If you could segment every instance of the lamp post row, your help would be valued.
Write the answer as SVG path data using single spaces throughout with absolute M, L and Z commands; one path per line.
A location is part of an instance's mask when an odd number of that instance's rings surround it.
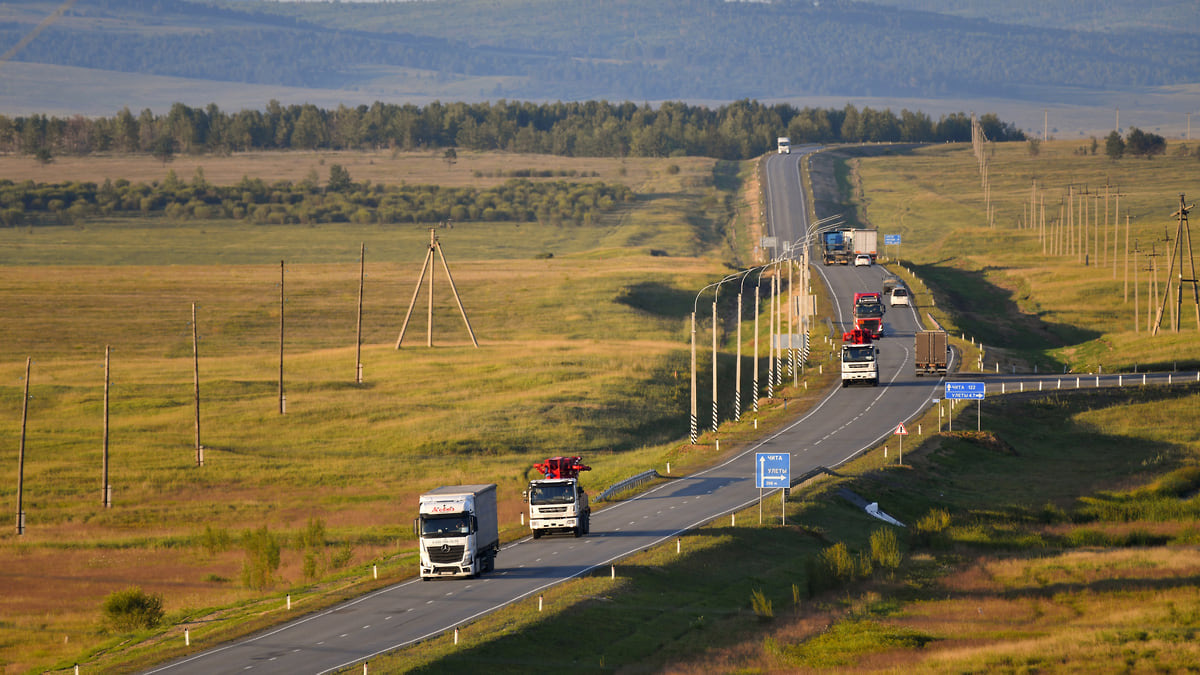
M 740 422 L 742 405 L 741 396 L 742 375 L 741 368 L 741 330 L 745 281 L 754 271 L 758 273 L 755 288 L 761 288 L 761 280 L 763 272 L 786 262 L 795 263 L 795 258 L 779 258 L 771 262 L 729 275 L 719 281 L 706 285 L 696 294 L 691 315 L 691 331 L 690 441 L 693 446 L 698 442 L 698 431 L 696 339 L 696 317 L 699 299 L 709 288 L 715 288 L 712 306 L 712 354 L 713 368 L 712 391 L 712 430 L 715 434 L 719 430 L 717 352 L 717 331 L 718 324 L 717 307 L 720 288 L 725 282 L 741 277 L 737 306 L 737 324 L 734 419 Z M 809 254 L 809 240 L 819 231 L 840 225 L 830 222 L 841 218 L 840 214 L 817 221 L 809 226 L 804 237 L 791 245 L 789 252 L 802 240 L 804 245 L 803 268 L 800 273 L 802 291 L 807 294 Z M 752 382 L 752 404 L 754 412 L 758 413 L 759 376 L 759 336 L 760 292 L 755 291 L 754 367 Z M 772 289 L 769 321 L 772 337 L 782 328 L 782 310 L 780 303 L 782 288 L 780 274 L 774 274 L 771 279 Z M 782 357 L 776 358 L 777 350 L 783 348 L 772 341 L 769 345 L 768 397 L 774 397 L 774 385 L 782 385 L 783 368 Z M 788 347 L 793 377 L 796 373 L 795 356 L 789 335 Z M 792 320 L 789 312 L 789 330 Z M 789 266 L 789 281 L 792 271 Z

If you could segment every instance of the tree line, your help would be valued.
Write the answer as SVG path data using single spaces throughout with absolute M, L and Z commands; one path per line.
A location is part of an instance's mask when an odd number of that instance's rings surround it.
M 38 185 L 31 181 L 0 180 L 0 223 L 7 225 L 73 224 L 90 217 L 162 214 L 174 220 L 228 218 L 259 224 L 302 224 L 340 222 L 368 223 L 536 222 L 555 225 L 591 225 L 598 217 L 635 197 L 631 189 L 619 184 L 513 179 L 492 188 L 452 188 L 433 185 L 385 185 L 353 182 L 344 166 L 334 164 L 325 185 L 320 185 L 314 171 L 303 181 L 266 182 L 248 177 L 233 185 L 219 187 L 208 182 L 199 168 L 191 181 L 180 180 L 171 169 L 162 183 L 133 183 L 125 179 L 107 180 L 100 185 L 88 181 Z
M 126 107 L 111 117 L 87 118 L 80 115 L 64 118 L 41 115 L 0 117 L 0 151 L 35 155 L 48 162 L 54 155 L 81 155 L 96 152 L 152 153 L 166 161 L 176 153 L 225 153 L 256 150 L 331 150 L 392 148 L 406 150 L 450 148 L 575 156 L 632 157 L 703 156 L 729 160 L 745 160 L 772 150 L 777 136 L 788 135 L 794 143 L 929 142 L 965 142 L 970 140 L 970 117 L 961 112 L 934 119 L 922 112 L 861 109 L 849 104 L 840 109 L 796 108 L 787 104 L 768 105 L 748 99 L 713 108 L 671 101 L 657 106 L 600 101 L 541 103 L 499 101 L 478 103 L 375 104 L 323 109 L 311 104 L 285 106 L 272 99 L 263 110 L 221 111 L 216 104 L 196 108 L 178 102 L 164 115 L 146 109 L 136 116 Z M 995 141 L 1025 140 L 1021 130 L 990 113 L 979 118 L 987 137 Z

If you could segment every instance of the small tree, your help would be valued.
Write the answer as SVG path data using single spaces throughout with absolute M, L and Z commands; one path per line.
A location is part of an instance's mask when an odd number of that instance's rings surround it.
M 456 163 L 457 159 L 457 153 L 455 148 L 451 147 L 452 148 L 447 148 L 442 157 L 449 167 Z
M 174 139 L 167 135 L 161 135 L 153 142 L 152 151 L 152 155 L 163 163 L 164 167 L 169 162 L 173 161 L 176 150 Z
M 246 559 L 243 566 L 242 575 L 243 584 L 247 587 L 256 590 L 263 590 L 271 585 L 274 574 L 280 566 L 280 543 L 274 534 L 270 532 L 268 526 L 264 525 L 256 530 L 246 530 L 242 535 L 242 543 L 246 553 Z
M 1030 138 L 1027 142 L 1027 148 L 1028 152 L 1031 157 L 1037 157 L 1040 153 L 1040 147 L 1041 143 L 1040 139 L 1034 138 Z
M 341 164 L 334 164 L 330 166 L 329 179 L 327 189 L 335 192 L 346 191 L 350 189 L 351 185 L 351 180 L 349 172 Z
M 127 631 L 152 628 L 160 623 L 164 615 L 162 595 L 148 594 L 138 587 L 132 587 L 125 590 L 115 592 L 106 597 L 102 607 L 105 618 L 118 631 Z
M 1116 161 L 1122 157 L 1125 151 L 1125 143 L 1118 132 L 1114 130 L 1106 137 L 1105 151 L 1110 160 Z

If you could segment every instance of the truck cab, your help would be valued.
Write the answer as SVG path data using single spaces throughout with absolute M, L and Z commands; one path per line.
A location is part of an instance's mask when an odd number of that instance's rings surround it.
M 882 304 L 877 302 L 856 304 L 854 311 L 855 328 L 867 333 L 874 339 L 879 339 L 883 336 L 882 320 L 884 309 Z
M 777 150 L 778 154 L 790 154 L 790 139 L 787 137 L 777 137 Z
M 412 526 L 419 539 L 420 575 L 423 580 L 439 577 L 475 577 L 494 568 L 494 559 L 499 550 L 496 491 L 496 484 L 444 486 L 419 496 L 419 513 Z

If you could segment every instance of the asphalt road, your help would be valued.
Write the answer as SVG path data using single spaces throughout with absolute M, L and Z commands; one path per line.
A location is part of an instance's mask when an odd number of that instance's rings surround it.
M 527 538 L 505 546 L 496 559 L 496 572 L 473 580 L 406 581 L 229 644 L 202 651 L 147 671 L 151 673 L 324 673 L 359 664 L 378 655 L 461 627 L 470 631 L 470 621 L 509 604 L 533 597 L 548 587 L 603 567 L 617 566 L 624 556 L 666 541 L 686 531 L 753 505 L 760 496 L 755 484 L 755 453 L 764 452 L 790 453 L 792 480 L 817 467 L 836 467 L 893 433 L 899 423 L 909 421 L 943 394 L 943 379 L 913 375 L 913 333 L 918 327 L 916 307 L 896 307 L 885 312 L 885 336 L 880 342 L 880 386 L 835 387 L 813 408 L 781 430 L 720 465 L 689 476 L 672 479 L 637 497 L 594 512 L 590 536 Z M 806 150 L 797 147 L 792 154 L 768 158 L 768 215 L 774 235 L 788 242 L 799 240 L 806 228 L 798 168 Z M 817 263 L 817 272 L 830 287 L 839 324 L 849 324 L 850 301 L 855 291 L 879 290 L 884 273 L 879 267 L 824 267 Z M 1021 380 L 990 377 L 989 393 L 993 386 L 1016 387 Z M 1041 386 L 1061 377 L 1046 375 Z

